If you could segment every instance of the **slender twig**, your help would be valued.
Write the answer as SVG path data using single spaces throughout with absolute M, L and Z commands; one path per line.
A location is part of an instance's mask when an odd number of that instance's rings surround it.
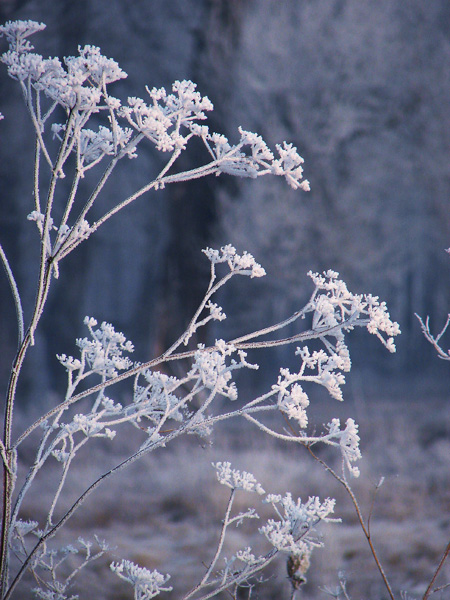
M 264 556 L 264 560 L 259 563 L 255 566 L 246 568 L 236 575 L 231 577 L 224 581 L 220 580 L 216 581 L 212 581 L 205 585 L 212 586 L 217 585 L 218 586 L 195 600 L 208 600 L 213 597 L 217 596 L 223 591 L 227 590 L 232 585 L 238 585 L 249 578 L 256 573 L 262 570 L 272 562 L 279 552 L 278 550 L 273 549 Z M 186 600 L 186 596 L 183 596 L 182 600 Z
M 32 101 L 31 86 L 31 81 L 29 77 L 26 87 L 24 82 L 20 80 L 20 83 L 26 106 L 30 114 L 33 124 L 37 136 L 44 155 L 50 169 L 53 169 L 53 164 L 44 142 L 42 134 L 42 130 L 37 118 L 33 105 Z
M 373 557 L 382 578 L 391 600 L 396 600 L 393 592 L 373 544 L 370 532 L 366 525 L 360 509 L 359 504 L 355 496 L 353 491 L 348 483 L 344 478 L 339 476 L 336 472 L 312 451 L 311 447 L 307 443 L 306 447 L 314 459 L 320 463 L 346 490 L 350 497 L 355 509 L 358 520 L 366 538 Z
M 430 582 L 425 592 L 422 600 L 427 600 L 430 594 L 434 592 L 433 587 L 437 577 L 450 553 L 450 540 L 444 552 L 442 557 Z
M 370 533 L 371 521 L 374 509 L 376 498 L 377 495 L 382 483 L 384 479 L 383 477 L 376 486 L 375 489 L 374 494 L 373 494 L 371 503 L 367 520 L 367 530 L 370 536 Z
M 24 326 L 23 311 L 20 296 L 17 285 L 8 261 L 5 253 L 0 243 L 0 255 L 2 262 L 4 268 L 9 282 L 15 305 L 18 328 L 18 350 L 23 343 L 24 335 Z
M 351 600 L 348 594 L 346 587 L 346 582 L 340 576 L 339 580 L 339 584 L 342 592 L 344 596 L 345 600 Z
M 40 189 L 39 185 L 40 179 L 40 162 L 41 146 L 38 135 L 36 136 L 35 147 L 34 172 L 34 184 L 33 193 L 34 197 L 35 209 L 37 213 L 41 213 L 40 198 Z
M 217 166 L 214 162 L 201 167 L 180 173 L 159 178 L 159 177 L 142 187 L 137 191 L 129 196 L 107 212 L 99 219 L 90 226 L 90 233 L 94 232 L 108 220 L 117 213 L 134 201 L 148 192 L 153 189 L 157 189 L 164 186 L 169 183 L 176 182 L 181 182 L 201 178 L 213 174 L 217 171 Z M 68 254 L 67 250 L 65 249 L 59 253 L 58 259 L 62 258 Z M 78 240 L 72 246 L 70 250 L 71 251 L 83 240 Z M 115 160 L 114 167 L 119 159 Z M 83 209 L 83 213 L 88 212 Z M 62 246 L 65 248 L 65 244 Z
M 448 583 L 433 589 L 431 592 L 431 594 L 433 594 L 443 590 L 449 587 L 450 587 L 450 583 Z
M 224 519 L 223 518 L 222 527 L 216 551 L 205 574 L 199 583 L 189 592 L 184 596 L 184 600 L 187 600 L 191 597 L 200 589 L 205 585 L 209 578 L 216 564 L 222 550 L 225 539 L 226 531 L 229 525 L 229 518 L 232 506 L 236 492 L 236 489 L 232 489 L 230 495 L 227 506 Z
M 415 315 L 418 319 L 420 323 L 422 331 L 424 336 L 427 340 L 435 349 L 437 353 L 439 358 L 443 360 L 450 360 L 450 351 L 446 351 L 441 347 L 439 343 L 441 338 L 446 332 L 450 323 L 450 314 L 448 314 L 446 322 L 440 332 L 435 337 L 431 332 L 430 328 L 429 317 L 426 318 L 425 323 L 422 319 L 416 312 Z
M 138 134 L 117 155 L 113 157 L 101 176 L 95 187 L 76 220 L 69 235 L 61 246 L 56 251 L 53 257 L 56 262 L 60 260 L 75 248 L 80 242 L 80 240 L 73 239 L 74 232 L 84 219 L 100 193 L 115 167 L 120 159 L 124 157 L 130 149 L 138 144 L 140 140 L 144 138 L 143 134 Z
M 0 597 L 1 599 L 8 580 L 9 539 L 11 522 L 11 506 L 14 484 L 13 463 L 15 459 L 15 448 L 11 446 L 12 423 L 16 392 L 19 376 L 28 347 L 33 343 L 34 329 L 41 315 L 48 293 L 52 269 L 50 265 L 46 266 L 42 283 L 38 288 L 34 311 L 32 320 L 14 361 L 11 370 L 5 406 L 5 410 L 3 444 L 7 461 L 4 465 L 3 474 L 3 501 L 0 547 Z

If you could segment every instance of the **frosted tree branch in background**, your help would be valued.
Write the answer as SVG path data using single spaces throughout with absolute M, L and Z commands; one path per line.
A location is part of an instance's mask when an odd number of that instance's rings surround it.
M 447 315 L 447 319 L 445 324 L 441 330 L 437 335 L 432 335 L 430 328 L 429 317 L 425 318 L 425 323 L 420 316 L 416 314 L 421 326 L 423 334 L 435 349 L 437 353 L 438 357 L 444 360 L 450 360 L 450 350 L 444 350 L 441 345 L 440 341 L 447 331 L 448 327 L 450 323 L 450 314 Z
M 429 316 L 426 317 L 425 321 L 416 313 L 415 315 L 419 321 L 423 334 L 427 340 L 433 346 L 437 353 L 438 357 L 444 360 L 450 360 L 450 349 L 444 350 L 441 344 L 441 339 L 446 333 L 450 323 L 450 314 L 447 315 L 447 319 L 443 327 L 440 332 L 436 336 L 431 333 Z M 450 255 L 450 247 L 445 251 Z

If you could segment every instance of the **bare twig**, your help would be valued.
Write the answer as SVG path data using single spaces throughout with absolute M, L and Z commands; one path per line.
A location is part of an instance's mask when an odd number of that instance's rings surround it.
M 396 600 L 393 592 L 376 551 L 373 544 L 370 531 L 364 521 L 359 504 L 355 496 L 353 491 L 346 480 L 338 475 L 336 472 L 313 452 L 310 445 L 305 445 L 314 459 L 320 463 L 347 491 L 354 506 L 358 520 L 366 538 L 373 557 L 382 578 L 391 600 Z
M 431 594 L 438 590 L 433 590 L 433 587 L 438 575 L 450 553 L 450 541 L 449 541 L 441 559 L 431 580 L 426 590 L 422 600 L 427 600 Z M 439 588 L 442 589 L 444 588 Z
M 423 334 L 427 340 L 435 349 L 438 355 L 438 357 L 444 360 L 450 360 L 450 354 L 448 350 L 446 352 L 439 343 L 442 337 L 446 332 L 450 323 L 450 314 L 448 314 L 447 319 L 445 324 L 439 333 L 435 336 L 431 333 L 428 315 L 424 323 L 423 319 L 416 313 L 415 314 L 420 323 Z
M 24 328 L 23 311 L 20 296 L 17 285 L 8 261 L 5 253 L 0 243 L 0 257 L 8 279 L 13 297 L 15 306 L 17 319 L 18 329 L 18 348 L 20 348 L 24 338 Z

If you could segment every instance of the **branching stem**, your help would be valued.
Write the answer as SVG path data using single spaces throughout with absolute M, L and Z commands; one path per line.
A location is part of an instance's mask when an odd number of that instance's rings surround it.
M 426 590 L 422 600 L 427 600 L 432 593 L 434 592 L 433 587 L 438 575 L 442 568 L 450 553 L 450 541 L 449 541 L 441 559 L 431 580 Z
M 363 518 L 359 504 L 353 491 L 348 483 L 344 478 L 339 476 L 336 472 L 313 452 L 310 446 L 307 443 L 306 447 L 313 458 L 321 464 L 345 489 L 349 495 L 355 509 L 356 514 L 361 527 L 366 538 L 373 557 L 388 593 L 391 600 L 396 600 L 393 592 L 373 544 L 371 534 Z

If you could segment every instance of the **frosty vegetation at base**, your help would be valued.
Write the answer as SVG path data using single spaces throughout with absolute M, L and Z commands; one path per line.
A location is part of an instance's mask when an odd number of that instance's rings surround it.
M 86 316 L 87 336 L 76 341 L 79 355 L 60 354 L 58 359 L 67 372 L 67 387 L 64 398 L 15 439 L 12 435 L 13 412 L 21 369 L 47 301 L 50 286 L 58 276 L 61 261 L 110 218 L 142 195 L 171 183 L 220 174 L 254 178 L 266 175 L 282 176 L 293 189 L 309 190 L 309 182 L 303 178 L 302 159 L 291 143 L 276 145 L 276 156 L 259 135 L 239 129 L 239 140 L 235 145 L 203 124 L 213 104 L 189 81 L 176 81 L 170 94 L 164 89 L 146 88 L 147 99 L 129 98 L 126 104 L 110 94 L 109 85 L 127 76 L 114 60 L 104 57 L 96 46 L 80 47 L 76 57 L 46 59 L 36 53 L 27 38 L 46 26 L 32 21 L 15 21 L 0 27 L 10 47 L 1 57 L 11 77 L 19 82 L 36 136 L 33 196 L 28 219 L 35 223 L 40 240 L 40 263 L 35 305 L 25 328 L 20 296 L 12 271 L 1 245 L 1 254 L 16 306 L 18 329 L 18 351 L 13 363 L 6 398 L 4 434 L 0 446 L 4 472 L 0 600 L 12 597 L 27 570 L 35 580 L 34 595 L 45 600 L 70 599 L 73 580 L 81 569 L 109 550 L 105 541 L 79 541 L 59 549 L 52 539 L 99 483 L 151 451 L 168 445 L 179 436 L 193 434 L 206 437 L 220 421 L 240 417 L 266 434 L 310 449 L 317 444 L 328 444 L 342 454 L 342 480 L 360 475 L 356 463 L 360 457 L 358 427 L 351 418 L 343 425 L 335 418 L 317 435 L 308 432 L 308 396 L 303 385 L 313 383 L 323 386 L 335 400 L 342 400 L 342 386 L 351 364 L 345 335 L 358 326 L 377 336 L 390 352 L 395 352 L 394 337 L 400 333 L 398 324 L 391 320 L 385 304 L 372 295 L 352 294 L 336 272 L 309 273 L 314 288 L 306 305 L 282 322 L 228 341 L 218 339 L 212 346 L 187 347 L 197 329 L 226 316 L 213 297 L 233 276 L 264 277 L 265 271 L 248 252 L 239 253 L 232 245 L 202 251 L 210 262 L 210 280 L 201 303 L 184 332 L 164 353 L 145 363 L 131 361 L 133 345 L 111 325 Z M 217 547 L 200 582 L 182 597 L 206 600 L 225 590 L 252 584 L 258 574 L 281 553 L 295 565 L 291 575 L 294 595 L 304 576 L 312 550 L 322 544 L 315 532 L 320 522 L 332 520 L 335 502 L 331 499 L 294 499 L 290 493 L 267 493 L 251 473 L 236 470 L 226 461 L 213 464 L 219 483 L 231 489 Z M 61 506 L 62 494 L 77 451 L 94 438 L 114 439 L 118 426 L 134 426 L 141 437 L 135 452 L 91 484 L 69 508 Z M 168 157 L 164 167 L 153 179 L 92 222 L 88 214 L 121 159 L 137 159 L 140 143 L 149 142 Z M 259 369 L 247 361 L 247 350 L 284 345 L 293 344 L 300 363 L 296 372 L 281 368 L 277 382 L 260 397 L 234 404 L 239 394 L 232 375 L 239 369 Z M 256 556 L 248 546 L 228 557 L 222 556 L 228 528 L 250 519 L 259 520 L 255 506 L 233 515 L 233 503 L 237 493 L 254 493 L 273 509 L 273 517 L 258 527 L 267 544 L 266 553 Z M 44 522 L 22 520 L 23 502 L 47 461 L 59 462 L 60 476 Z M 112 572 L 133 586 L 135 599 L 147 600 L 170 588 L 168 576 L 124 560 L 111 564 Z M 193 137 L 200 138 L 208 151 L 209 162 L 187 171 L 174 173 L 172 167 Z M 84 205 L 76 197 L 80 179 L 102 162 L 107 162 Z M 30 465 L 17 464 L 17 450 L 36 429 L 43 433 Z M 112 385 L 126 379 L 133 381 L 133 399 L 124 405 L 108 395 Z M 180 377 L 167 376 L 163 371 L 166 362 L 189 358 L 191 367 Z M 276 333 L 291 324 L 310 323 L 293 336 L 280 338 Z M 68 574 L 65 560 L 78 553 L 80 566 Z M 89 409 L 77 413 L 77 402 L 90 397 Z M 322 350 L 310 349 L 306 343 L 311 340 L 322 342 Z M 51 121 L 62 110 L 66 119 L 60 124 Z M 44 190 L 44 170 L 50 175 Z M 267 416 L 281 415 L 279 422 Z

